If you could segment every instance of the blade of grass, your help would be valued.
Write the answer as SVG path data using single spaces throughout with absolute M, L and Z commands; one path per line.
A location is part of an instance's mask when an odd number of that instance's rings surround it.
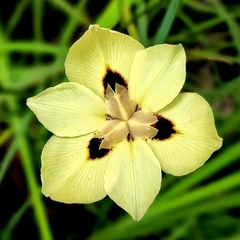
M 229 28 L 229 30 L 233 39 L 233 41 L 234 45 L 237 50 L 238 54 L 239 57 L 240 55 L 240 46 L 239 42 L 240 36 L 239 26 L 232 16 L 232 15 L 228 13 L 225 6 L 219 1 L 217 0 L 212 1 L 212 2 L 219 15 L 226 22 Z M 238 62 L 240 65 L 240 60 L 238 57 Z M 237 11 L 238 15 L 239 17 L 239 11 Z
M 30 113 L 24 116 L 23 119 L 20 120 L 18 128 L 15 133 L 14 139 L 12 141 L 5 156 L 3 157 L 0 169 L 0 185 L 8 169 L 15 154 L 18 149 L 19 145 L 19 142 L 22 136 L 24 135 L 30 121 L 31 117 Z
M 168 40 L 172 42 L 180 42 L 184 41 L 185 42 L 187 41 L 192 42 L 192 40 L 191 35 L 199 33 L 204 32 L 208 29 L 215 27 L 217 25 L 222 23 L 222 22 L 226 23 L 225 22 L 224 16 L 220 14 L 207 20 L 198 22 L 194 22 L 194 24 L 192 28 L 188 28 L 183 29 L 182 31 L 176 34 L 169 36 Z M 185 12 L 180 12 L 180 14 L 179 16 L 188 26 L 189 27 L 189 24 L 191 24 L 187 18 L 188 18 Z M 239 8 L 236 8 L 236 12 L 229 12 L 228 15 L 230 17 L 233 19 L 233 18 L 237 18 L 239 15 Z M 214 9 L 213 13 L 216 14 L 216 12 Z
M 67 51 L 68 51 L 67 47 L 63 46 L 56 45 L 52 44 L 36 42 L 32 41 L 18 41 L 10 42 L 4 41 L 6 42 L 1 42 L 0 48 L 0 52 L 2 53 L 9 52 L 18 52 L 22 53 L 27 52 L 35 53 L 50 54 L 54 54 L 58 56 L 61 55 L 66 55 Z
M 68 44 L 69 41 L 78 25 L 79 25 L 82 23 L 84 23 L 84 25 L 90 25 L 90 23 L 87 16 L 85 12 L 86 12 L 85 7 L 87 3 L 87 0 L 81 0 L 83 1 L 79 1 L 73 8 L 72 14 L 70 15 L 69 16 L 68 21 L 64 28 L 64 32 L 63 30 L 60 37 L 60 44 L 64 45 Z
M 11 72 L 11 78 L 14 79 L 18 79 L 18 81 L 17 82 L 13 81 L 5 83 L 4 84 L 2 89 L 11 93 L 11 91 L 16 94 L 22 93 L 18 90 L 21 89 L 26 89 L 33 86 L 44 83 L 45 82 L 52 76 L 57 76 L 62 73 L 64 72 L 64 59 L 63 57 L 59 57 L 59 58 L 52 62 L 53 63 L 37 65 L 26 67 L 18 67 L 14 68 Z
M 196 171 L 184 177 L 183 178 L 181 182 L 173 187 L 163 194 L 162 193 L 161 199 L 165 198 L 168 199 L 181 193 L 197 184 L 211 176 L 238 160 L 240 155 L 239 151 L 240 147 L 240 141 L 225 149 L 221 154 L 220 154 L 214 158 L 209 160 L 206 164 Z
M 6 29 L 5 33 L 7 37 L 9 37 L 18 24 L 22 16 L 24 11 L 28 5 L 30 1 L 31 0 L 22 0 L 20 1 L 16 4 L 13 12 L 7 23 Z
M 40 236 L 42 240 L 49 240 L 53 239 L 52 234 L 46 213 L 45 205 L 44 205 L 42 197 L 41 190 L 36 178 L 34 169 L 33 164 L 33 160 L 30 154 L 29 144 L 24 136 L 23 135 L 20 139 L 20 141 L 19 148 L 22 166 L 25 174 L 27 184 L 30 194 L 31 204 L 34 211 L 34 213 L 36 217 L 36 221 Z M 16 122 L 13 124 L 17 126 L 17 123 Z
M 164 43 L 169 33 L 175 18 L 179 7 L 181 2 L 181 0 L 171 0 L 169 4 L 163 19 L 161 24 L 154 37 L 154 44 L 159 44 Z
M 37 41 L 41 41 L 43 38 L 42 29 L 42 25 L 43 11 L 43 1 L 41 0 L 34 0 L 36 1 L 32 1 L 32 5 L 33 19 L 33 29 L 34 39 Z
M 35 216 L 36 224 L 39 231 L 40 239 L 45 240 L 49 240 L 53 239 L 51 230 L 50 229 L 48 220 L 46 214 L 45 206 L 43 202 L 42 197 L 40 193 L 40 187 L 37 181 L 34 170 L 32 159 L 30 152 L 29 145 L 24 135 L 19 137 L 19 141 L 18 148 L 20 156 L 23 169 L 26 179 L 27 186 L 29 191 L 32 206 Z M 0 54 L 0 63 L 1 67 L 0 78 L 4 80 L 4 82 L 10 82 L 10 77 L 9 73 L 10 71 L 8 54 L 9 53 L 5 51 Z M 17 99 L 13 96 L 9 96 L 7 104 L 10 111 L 15 112 L 19 108 Z M 17 116 L 11 118 L 10 121 L 11 127 L 13 131 L 17 131 L 22 126 L 18 123 L 22 123 L 21 118 Z M 5 45 L 4 39 L 0 38 L 0 46 Z M 0 32 L 1 35 L 4 32 Z
M 75 14 L 74 8 L 68 1 L 62 0 L 46 0 L 51 4 L 53 4 L 57 9 L 58 7 L 59 11 L 67 13 L 70 17 L 73 14 Z
M 146 13 L 146 5 L 145 1 L 141 0 L 137 5 L 137 11 L 136 9 L 137 19 L 137 28 L 140 41 L 145 47 L 148 47 L 149 43 L 148 42 L 148 28 L 149 24 L 148 17 Z
M 119 2 L 118 0 L 111 0 L 107 5 L 105 8 L 97 18 L 95 21 L 99 26 L 112 29 L 120 20 Z
M 170 212 L 176 212 L 180 209 L 190 204 L 197 204 L 202 201 L 206 199 L 216 195 L 235 188 L 240 186 L 240 181 L 239 174 L 240 172 L 236 172 L 236 173 L 214 182 L 206 186 L 204 186 L 186 194 L 179 195 L 171 199 L 165 200 L 160 199 L 162 198 L 157 199 L 150 208 L 147 213 L 142 220 L 138 222 L 134 222 L 129 216 L 121 218 L 120 220 L 112 224 L 110 224 L 106 227 L 92 234 L 88 239 L 89 240 L 105 239 L 107 235 L 108 236 L 112 236 L 111 240 L 117 240 L 124 239 L 135 238 L 142 235 L 147 233 L 149 224 L 155 223 L 160 219 L 164 219 L 164 215 L 168 216 Z
M 7 128 L 9 129 L 5 129 L 4 131 L 1 131 L 0 138 L 0 147 L 10 138 L 13 133 L 11 129 Z M 1 169 L 0 167 L 0 171 L 1 173 Z M 0 177 L 0 181 L 1 183 L 1 179 Z
M 2 239 L 5 240 L 9 240 L 13 239 L 12 237 L 12 233 L 14 229 L 18 223 L 21 219 L 24 214 L 29 207 L 30 206 L 30 202 L 29 199 L 25 201 L 11 217 L 8 222 L 2 234 Z
M 137 29 L 133 21 L 133 18 L 131 8 L 131 3 L 129 1 L 125 0 L 123 1 L 121 1 L 121 5 L 119 5 L 119 11 L 121 11 L 121 20 L 122 24 L 128 31 L 129 35 L 139 41 L 139 38 Z

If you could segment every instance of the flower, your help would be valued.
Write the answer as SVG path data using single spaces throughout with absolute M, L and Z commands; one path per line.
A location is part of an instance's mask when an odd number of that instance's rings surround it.
M 141 44 L 129 36 L 93 25 L 86 32 L 70 49 L 65 62 L 66 74 L 70 82 L 66 82 L 45 90 L 36 96 L 28 99 L 27 104 L 44 126 L 54 134 L 45 145 L 41 157 L 42 163 L 41 174 L 43 194 L 50 197 L 54 200 L 67 203 L 90 203 L 95 202 L 108 196 L 131 215 L 134 220 L 140 220 L 159 192 L 161 184 L 161 171 L 178 176 L 188 174 L 203 165 L 213 152 L 221 147 L 222 139 L 218 137 L 211 108 L 203 98 L 195 93 L 179 93 L 185 81 L 185 52 L 181 45 L 170 45 L 166 44 L 156 45 L 145 49 Z

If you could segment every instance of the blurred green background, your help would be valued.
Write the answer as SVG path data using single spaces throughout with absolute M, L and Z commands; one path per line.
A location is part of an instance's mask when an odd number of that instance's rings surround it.
M 34 239 L 63 239 L 72 240 L 79 239 L 104 240 L 119 239 L 208 240 L 240 240 L 240 82 L 240 1 L 200 0 L 108 0 L 11 0 L 0 2 L 0 240 L 15 239 L 21 240 Z M 183 91 L 198 92 L 210 103 L 213 109 L 219 134 L 224 139 L 222 148 L 214 154 L 205 165 L 193 173 L 182 177 L 165 175 L 160 193 L 142 220 L 135 223 L 129 215 L 108 198 L 94 204 L 84 205 L 58 203 L 46 198 L 41 194 L 40 169 L 40 157 L 43 146 L 51 135 L 37 120 L 33 114 L 26 106 L 26 98 L 35 95 L 44 89 L 67 80 L 64 73 L 64 62 L 69 47 L 85 32 L 89 25 L 94 23 L 126 33 L 137 39 L 146 47 L 164 42 L 172 44 L 182 43 L 187 53 L 187 78 Z

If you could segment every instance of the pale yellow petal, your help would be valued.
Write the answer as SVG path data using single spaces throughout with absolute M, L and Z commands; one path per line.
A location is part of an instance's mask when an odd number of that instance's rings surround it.
M 67 203 L 89 203 L 97 201 L 105 197 L 106 196 L 106 192 L 104 188 L 104 175 L 108 162 L 110 151 L 105 157 L 93 159 L 89 159 L 89 152 L 88 150 L 89 142 L 92 137 L 91 133 L 90 135 L 73 138 L 63 138 L 52 136 L 45 146 L 42 153 L 42 166 L 41 171 L 42 185 L 42 191 L 45 196 L 48 196 L 54 200 Z
M 129 84 L 129 92 L 131 99 L 137 103 L 139 107 L 151 112 L 155 112 L 161 109 L 171 102 L 179 93 L 184 83 L 185 79 L 185 67 L 186 59 L 184 50 L 182 45 L 173 45 L 163 44 L 161 45 L 155 45 L 137 53 L 134 59 L 133 64 L 131 70 Z
M 45 127 L 56 135 L 59 136 L 69 137 L 82 135 L 98 130 L 105 121 L 105 103 L 94 93 L 90 90 L 84 86 L 77 83 L 62 83 L 54 87 L 49 88 L 45 90 L 36 96 L 31 98 L 27 99 L 27 104 L 30 109 L 35 113 L 38 119 Z
M 143 216 L 159 192 L 161 183 L 161 169 L 158 161 L 149 147 L 144 140 L 139 138 L 129 142 L 125 141 L 119 143 L 113 151 L 109 161 L 105 176 L 105 189 L 110 198 L 131 215 L 134 220 L 140 220 Z
M 65 63 L 66 73 L 67 76 L 70 81 L 77 82 L 86 86 L 98 95 L 103 98 L 104 90 L 108 86 L 104 86 L 103 79 L 109 69 L 110 73 L 116 72 L 121 75 L 125 82 L 127 82 L 129 78 L 129 73 L 133 59 L 136 53 L 144 48 L 141 44 L 131 37 L 121 33 L 93 25 L 89 29 L 70 49 Z M 109 76 L 114 83 L 115 84 L 116 79 L 120 77 L 119 75 L 109 74 Z
M 147 141 L 148 143 L 159 160 L 163 171 L 179 176 L 182 175 L 187 174 L 195 170 L 204 164 L 206 160 L 210 157 L 212 153 L 221 147 L 223 139 L 219 138 L 214 124 L 214 120 L 212 110 L 208 103 L 199 95 L 195 93 L 182 93 L 170 104 L 165 108 L 157 113 L 166 119 L 170 120 L 173 125 L 174 132 L 167 139 L 163 140 L 156 139 Z M 170 129 L 162 129 L 159 125 L 159 131 L 168 132 Z

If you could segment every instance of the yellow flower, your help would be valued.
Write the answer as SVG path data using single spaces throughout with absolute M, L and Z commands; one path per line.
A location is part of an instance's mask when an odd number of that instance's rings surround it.
M 159 192 L 161 184 L 161 171 L 178 176 L 188 174 L 203 165 L 213 152 L 221 147 L 222 141 L 218 136 L 215 128 L 213 114 L 210 106 L 202 97 L 195 93 L 179 93 L 185 81 L 185 65 L 186 59 L 184 50 L 181 45 L 156 45 L 146 49 L 137 41 L 126 35 L 94 25 L 70 48 L 65 64 L 66 74 L 70 82 L 60 84 L 52 88 L 47 89 L 38 95 L 27 100 L 27 104 L 44 126 L 54 134 L 46 144 L 42 153 L 42 166 L 41 173 L 43 194 L 61 202 L 70 203 L 90 203 L 102 199 L 107 195 L 132 216 L 134 220 L 140 220 Z

